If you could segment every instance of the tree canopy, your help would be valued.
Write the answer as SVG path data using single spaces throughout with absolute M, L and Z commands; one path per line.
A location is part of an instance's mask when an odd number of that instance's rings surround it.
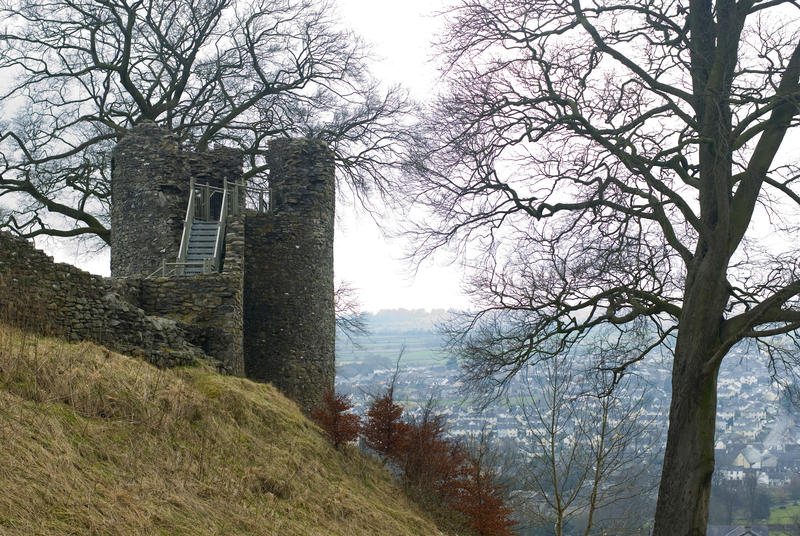
M 427 133 L 408 166 L 417 179 L 408 196 L 428 211 L 414 230 L 420 259 L 445 246 L 455 247 L 472 270 L 469 289 L 477 309 L 449 332 L 472 380 L 490 388 L 501 386 L 525 366 L 568 353 L 591 337 L 600 357 L 594 366 L 619 376 L 652 353 L 667 353 L 673 360 L 670 422 L 654 534 L 705 534 L 713 456 L 717 370 L 730 349 L 742 340 L 754 341 L 768 353 L 775 376 L 791 371 L 797 347 L 793 340 L 800 323 L 797 233 L 800 213 L 800 168 L 788 137 L 797 126 L 800 97 L 800 5 L 790 0 L 634 0 L 622 3 L 605 0 L 460 0 L 448 12 L 448 30 L 438 45 L 447 87 L 428 114 Z
M 63 237 L 94 236 L 109 242 L 110 150 L 135 122 L 148 118 L 173 131 L 184 146 L 202 151 L 217 143 L 242 148 L 246 159 L 246 178 L 264 181 L 267 140 L 277 136 L 305 136 L 323 138 L 336 153 L 340 183 L 361 199 L 371 190 L 385 190 L 388 170 L 396 158 L 391 141 L 402 139 L 409 106 L 405 93 L 397 86 L 383 91 L 366 70 L 368 51 L 359 38 L 339 25 L 329 2 L 306 0 L 54 0 L 2 0 L 0 10 L 5 26 L 0 33 L 0 96 L 0 205 L 4 205 L 0 227 L 28 237 L 44 234 Z

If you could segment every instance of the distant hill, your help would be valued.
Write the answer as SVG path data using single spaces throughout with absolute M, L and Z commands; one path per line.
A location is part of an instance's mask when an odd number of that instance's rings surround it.
M 370 330 L 375 333 L 388 332 L 431 331 L 436 330 L 436 325 L 446 319 L 450 313 L 446 310 L 442 309 L 424 310 L 426 309 L 386 309 L 373 313 L 368 313 L 364 315 Z
M 366 314 L 364 318 L 368 333 L 347 338 L 340 333 L 337 337 L 336 350 L 337 376 L 341 378 L 349 378 L 362 373 L 368 373 L 376 369 L 394 369 L 398 356 L 402 350 L 401 367 L 426 366 L 445 363 L 449 357 L 443 350 L 444 339 L 438 328 L 439 324 L 448 319 L 450 312 L 443 309 L 426 310 L 422 309 L 389 309 Z
M 139 360 L 119 355 L 89 343 L 73 344 L 33 336 L 0 324 L 0 533 L 5 536 L 82 534 L 163 535 L 347 535 L 429 535 L 442 534 L 422 512 L 407 500 L 380 464 L 353 449 L 337 452 L 298 408 L 270 386 L 218 374 L 202 367 L 161 371 Z

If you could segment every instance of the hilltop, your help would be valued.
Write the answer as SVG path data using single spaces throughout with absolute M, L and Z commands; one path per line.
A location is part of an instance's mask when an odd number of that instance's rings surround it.
M 122 534 L 223 535 L 427 535 L 441 534 L 432 521 L 407 499 L 382 465 L 353 449 L 335 450 L 296 406 L 271 386 L 216 373 L 209 368 L 197 367 L 163 370 L 87 342 L 75 344 L 37 336 L 0 324 L 0 475 L 0 535 Z

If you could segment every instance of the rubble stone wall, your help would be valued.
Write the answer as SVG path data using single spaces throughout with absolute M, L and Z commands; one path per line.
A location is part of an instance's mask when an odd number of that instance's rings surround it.
M 140 357 L 159 367 L 170 367 L 190 364 L 209 357 L 199 346 L 189 343 L 184 329 L 174 320 L 149 315 L 129 300 L 139 292 L 132 283 L 115 281 L 90 274 L 68 264 L 58 263 L 25 240 L 0 231 L 0 320 L 39 333 L 61 337 L 69 341 L 90 340 L 120 352 Z
M 242 174 L 242 152 L 222 146 L 209 151 L 199 152 L 182 150 L 175 136 L 151 121 L 143 121 L 119 142 L 112 153 L 112 200 L 111 273 L 112 277 L 137 276 L 148 276 L 162 266 L 162 261 L 174 262 L 178 254 L 186 213 L 191 177 L 199 184 L 222 187 L 224 181 L 240 181 Z
M 221 371 L 273 383 L 309 411 L 334 384 L 334 350 L 335 328 L 333 274 L 333 243 L 335 199 L 334 157 L 324 142 L 308 139 L 279 139 L 269 144 L 270 213 L 248 212 L 228 220 L 221 274 L 148 278 L 164 261 L 174 261 L 179 248 L 191 180 L 219 187 L 224 180 L 238 181 L 242 173 L 242 153 L 224 148 L 198 153 L 181 150 L 175 137 L 151 122 L 142 122 L 119 142 L 112 159 L 112 217 L 111 278 L 98 277 L 66 264 L 58 264 L 27 241 L 0 233 L 0 320 L 74 341 L 88 339 L 165 367 L 189 364 L 199 359 L 212 359 Z
M 184 331 L 189 342 L 202 348 L 206 353 L 219 361 L 221 370 L 227 373 L 244 376 L 242 316 L 242 273 L 228 274 L 211 274 L 179 277 L 139 280 L 140 289 L 138 305 L 149 315 L 162 316 L 174 320 Z

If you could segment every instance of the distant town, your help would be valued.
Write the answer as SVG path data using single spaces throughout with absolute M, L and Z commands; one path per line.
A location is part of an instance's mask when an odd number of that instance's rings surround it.
M 370 334 L 337 338 L 337 391 L 350 396 L 356 412 L 363 415 L 376 395 L 383 394 L 394 377 L 394 397 L 405 408 L 409 419 L 419 418 L 428 400 L 433 400 L 438 413 L 446 416 L 449 432 L 452 436 L 470 438 L 489 430 L 494 440 L 507 449 L 526 450 L 537 431 L 516 405 L 530 395 L 527 386 L 515 379 L 502 399 L 484 407 L 467 391 L 460 379 L 461 371 L 455 358 L 442 351 L 442 337 L 435 326 L 446 317 L 446 311 L 388 310 L 365 316 Z M 771 377 L 766 358 L 759 356 L 756 348 L 733 348 L 720 371 L 715 453 L 716 463 L 710 522 L 723 526 L 762 520 L 761 534 L 789 534 L 788 526 L 800 526 L 800 481 L 800 419 L 790 397 Z M 636 419 L 650 426 L 640 441 L 654 447 L 652 474 L 657 474 L 666 434 L 666 423 L 671 390 L 669 361 L 655 356 L 636 369 L 636 393 L 644 392 Z M 648 487 L 651 499 L 655 499 L 655 487 Z

